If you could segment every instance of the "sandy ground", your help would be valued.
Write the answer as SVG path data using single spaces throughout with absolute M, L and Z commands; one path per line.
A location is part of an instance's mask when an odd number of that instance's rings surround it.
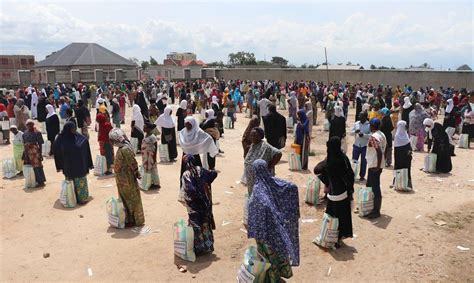
M 215 253 L 201 257 L 195 263 L 185 263 L 189 272 L 180 274 L 174 263 L 184 263 L 173 256 L 172 223 L 187 216 L 185 208 L 177 201 L 180 163 L 158 165 L 162 188 L 158 191 L 143 192 L 142 197 L 147 226 L 151 227 L 151 233 L 142 235 L 131 230 L 120 230 L 108 227 L 105 203 L 108 198 L 117 194 L 115 179 L 89 176 L 89 190 L 94 199 L 86 205 L 70 209 L 64 209 L 57 200 L 63 175 L 56 172 L 53 159 L 47 157 L 44 162 L 47 184 L 44 189 L 23 190 L 24 179 L 0 180 L 1 242 L 0 281 L 172 281 L 176 282 L 199 281 L 234 282 L 246 248 L 253 243 L 241 229 L 242 208 L 246 188 L 237 183 L 243 171 L 243 160 L 240 138 L 249 120 L 239 113 L 235 130 L 227 130 L 220 144 L 225 153 L 217 158 L 218 178 L 213 185 L 214 211 L 217 227 L 215 234 Z M 456 149 L 457 156 L 453 158 L 453 174 L 437 175 L 426 174 L 418 170 L 422 165 L 424 153 L 415 153 L 412 172 L 415 191 L 411 193 L 400 193 L 389 189 L 392 177 L 392 169 L 384 169 L 382 176 L 383 205 L 381 218 L 376 221 L 365 220 L 353 214 L 354 239 L 345 239 L 345 246 L 338 251 L 325 251 L 311 243 L 318 232 L 324 207 L 313 207 L 303 203 L 305 184 L 311 172 L 292 172 L 288 170 L 287 155 L 290 143 L 288 142 L 282 160 L 276 167 L 277 175 L 295 182 L 299 188 L 301 219 L 317 219 L 312 223 L 300 223 L 301 266 L 294 268 L 293 282 L 336 281 L 474 281 L 474 243 L 474 149 Z M 318 113 L 318 125 L 313 128 L 312 150 L 316 154 L 309 159 L 311 169 L 324 157 L 327 132 L 322 131 L 322 113 Z M 9 158 L 13 155 L 11 146 L 0 146 L 0 158 Z M 95 133 L 92 129 L 91 145 L 93 157 L 99 152 Z M 350 109 L 349 126 L 352 126 L 354 109 Z M 439 226 L 434 223 L 439 220 L 445 221 L 447 225 Z M 459 251 L 458 246 L 469 247 L 470 251 Z M 50 258 L 43 258 L 43 253 L 50 253 Z M 128 124 L 131 111 L 127 109 Z M 354 139 L 349 138 L 349 146 Z

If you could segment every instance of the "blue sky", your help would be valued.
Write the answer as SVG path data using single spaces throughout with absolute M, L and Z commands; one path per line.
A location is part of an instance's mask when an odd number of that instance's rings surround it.
M 400 67 L 419 65 L 426 62 L 436 69 L 456 68 L 465 62 L 474 68 L 473 1 L 324 1 L 304 2 L 274 1 L 245 2 L 227 1 L 171 2 L 159 1 L 54 1 L 2 1 L 0 3 L 0 54 L 33 54 L 40 60 L 53 51 L 57 50 L 74 41 L 98 43 L 126 57 L 136 57 L 141 60 L 154 56 L 159 62 L 171 51 L 193 51 L 206 62 L 219 60 L 226 61 L 228 53 L 240 51 L 254 52 L 258 60 L 269 59 L 273 56 L 281 56 L 298 66 L 304 63 L 314 64 L 324 62 L 324 46 L 328 48 L 329 63 L 345 63 L 349 61 L 367 66 L 371 64 Z

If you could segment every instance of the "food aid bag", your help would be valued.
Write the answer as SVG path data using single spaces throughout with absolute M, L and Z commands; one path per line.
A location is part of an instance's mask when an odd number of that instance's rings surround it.
M 62 185 L 59 198 L 61 204 L 66 208 L 72 208 L 76 206 L 77 204 L 76 196 L 73 181 L 65 180 L 62 183 Z
M 465 149 L 469 148 L 469 134 L 461 134 L 459 138 L 458 148 L 459 147 L 460 148 L 467 148 Z
M 231 117 L 226 116 L 226 117 L 223 118 L 223 124 L 225 129 L 230 129 L 231 127 Z
M 32 188 L 33 188 L 37 185 L 36 180 L 36 179 L 33 167 L 30 165 L 24 165 L 23 168 L 23 173 L 25 180 L 25 189 Z
M 289 169 L 293 171 L 300 171 L 302 170 L 301 157 L 301 156 L 295 153 L 289 153 L 289 158 L 288 156 L 289 164 Z
M 42 156 L 44 157 L 48 157 L 51 150 L 51 144 L 49 140 L 46 140 L 42 145 Z
M 173 224 L 174 244 L 174 254 L 180 258 L 188 261 L 195 262 L 196 258 L 194 251 L 194 231 L 192 227 L 188 226 L 185 220 L 181 219 Z
M 248 218 L 249 200 L 249 196 L 247 192 L 244 197 L 243 215 L 243 219 L 242 220 L 243 224 L 247 226 L 248 224 Z
M 158 150 L 159 150 L 159 154 L 160 162 L 170 162 L 169 154 L 168 149 L 168 145 L 166 144 L 160 144 Z
M 293 122 L 293 117 L 286 117 L 286 127 L 289 128 L 293 128 L 294 123 Z
M 138 149 L 138 138 L 133 137 L 130 139 L 131 147 L 132 145 L 132 149 L 135 155 L 136 153 L 137 155 Z
M 319 178 L 316 176 L 312 177 L 309 177 L 306 184 L 305 198 L 305 202 L 308 204 L 315 205 L 319 204 L 319 195 L 321 186 L 321 182 Z
M 160 184 L 159 177 L 157 169 L 155 169 L 156 173 L 155 171 L 156 174 L 153 174 L 153 172 L 145 172 L 145 171 L 142 165 L 140 168 L 141 176 L 142 176 L 141 185 L 141 189 L 145 191 L 148 191 L 151 186 L 154 185 L 158 185 Z
M 251 282 L 265 282 L 265 276 L 271 265 L 263 256 L 259 254 L 255 246 L 251 246 L 246 249 L 244 256 L 244 260 L 237 274 L 237 281 L 240 282 L 250 283 Z
M 408 181 L 409 178 L 408 173 L 408 169 L 406 168 L 402 169 L 398 169 L 394 170 L 394 189 L 400 191 L 407 191 L 405 192 L 412 191 L 412 190 L 413 189 L 408 186 L 409 182 Z
M 2 167 L 3 177 L 7 179 L 9 179 L 15 177 L 16 175 L 17 169 L 16 171 L 15 159 L 11 158 L 10 159 L 6 159 L 2 161 Z
M 103 176 L 107 170 L 107 164 L 106 157 L 101 155 L 97 155 L 96 157 L 96 161 L 94 167 L 94 175 L 97 176 Z
M 47 134 L 46 123 L 47 122 L 42 122 L 41 125 L 41 134 Z
M 8 120 L 2 120 L 0 123 L 0 124 L 2 131 L 9 131 L 10 127 L 10 121 Z
M 351 166 L 354 173 L 354 179 L 356 182 L 358 175 L 359 177 L 360 171 L 360 164 L 358 160 L 351 160 Z
M 321 226 L 319 235 L 313 240 L 313 243 L 324 248 L 334 249 L 335 245 L 338 241 L 338 234 L 339 218 L 333 217 L 326 213 L 324 213 Z
M 365 188 L 360 188 L 357 192 L 357 206 L 359 209 L 359 216 L 365 216 L 369 214 L 373 211 L 374 207 L 374 194 L 371 187 L 363 187 Z
M 437 154 L 434 153 L 430 153 L 426 155 L 424 161 L 424 165 L 423 170 L 426 172 L 430 173 L 434 173 L 436 172 Z
M 330 121 L 327 119 L 326 118 L 323 124 L 323 130 L 325 131 L 329 131 L 330 127 Z
M 111 226 L 117 228 L 121 229 L 125 228 L 126 215 L 124 206 L 122 200 L 119 198 L 111 197 L 110 199 L 106 201 L 106 209 L 108 216 L 108 221 Z

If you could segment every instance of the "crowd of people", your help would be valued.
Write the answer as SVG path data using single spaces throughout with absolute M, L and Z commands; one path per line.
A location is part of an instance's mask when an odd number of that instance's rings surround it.
M 52 156 L 57 170 L 64 174 L 65 179 L 73 182 L 77 201 L 81 205 L 90 201 L 87 178 L 91 168 L 100 175 L 115 175 L 119 195 L 126 212 L 126 227 L 139 226 L 146 222 L 139 190 L 160 189 L 158 162 L 180 162 L 180 201 L 187 209 L 190 225 L 194 231 L 194 250 L 197 255 L 213 251 L 215 225 L 212 204 L 212 184 L 219 176 L 216 156 L 223 153 L 220 141 L 225 135 L 225 131 L 234 129 L 238 113 L 244 113 L 249 122 L 241 138 L 244 161 L 241 181 L 248 189 L 248 237 L 256 240 L 258 252 L 272 264 L 265 279 L 272 282 L 292 276 L 291 266 L 299 265 L 299 243 L 298 230 L 299 208 L 298 189 L 296 185 L 275 176 L 275 167 L 281 160 L 291 132 L 295 135 L 290 147 L 299 155 L 302 171 L 314 166 L 314 173 L 326 187 L 323 198 L 326 202 L 326 214 L 339 219 L 337 248 L 343 244 L 343 239 L 353 237 L 351 203 L 353 199 L 355 182 L 364 182 L 373 192 L 374 209 L 365 217 L 376 218 L 381 216 L 382 196 L 380 177 L 384 168 L 393 166 L 393 170 L 408 169 L 408 187 L 413 188 L 411 163 L 414 151 L 433 153 L 437 155 L 435 172 L 448 174 L 452 169 L 452 159 L 455 155 L 454 135 L 467 135 L 468 144 L 474 136 L 473 93 L 463 89 L 426 87 L 416 90 L 407 85 L 394 87 L 381 85 L 302 81 L 282 82 L 269 80 L 253 81 L 213 79 L 180 82 L 156 81 L 93 84 L 49 85 L 41 89 L 30 86 L 0 96 L 0 119 L 2 123 L 3 144 L 12 143 L 14 162 L 18 175 L 34 176 L 34 187 L 44 187 L 47 181 L 43 169 L 43 156 Z M 310 164 L 311 143 L 326 143 L 327 156 L 317 164 Z M 318 120 L 318 112 L 328 133 L 328 140 L 311 135 Z M 93 163 L 89 133 L 96 130 L 99 158 Z M 123 129 L 125 114 L 131 108 L 132 112 L 128 134 Z M 349 158 L 347 133 L 355 138 Z M 350 103 L 355 109 L 355 121 L 348 121 Z M 281 110 L 289 111 L 286 117 L 280 114 Z M 137 155 L 141 155 L 141 166 L 137 161 Z M 439 123 L 438 115 L 444 115 Z

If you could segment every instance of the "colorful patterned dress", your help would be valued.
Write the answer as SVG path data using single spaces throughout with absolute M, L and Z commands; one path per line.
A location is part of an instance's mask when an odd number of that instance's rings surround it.
M 35 174 L 36 182 L 39 184 L 44 184 L 46 181 L 45 175 L 43 169 L 42 160 L 43 160 L 41 151 L 41 147 L 44 142 L 43 138 L 41 133 L 35 130 L 32 131 L 28 130 L 23 134 L 24 149 L 25 148 L 23 156 L 23 160 L 25 165 L 32 165 Z
M 153 185 L 160 186 L 160 180 L 157 167 L 157 137 L 153 134 L 149 134 L 143 139 L 142 146 L 141 151 L 142 149 L 142 163 L 144 176 L 143 185 L 149 186 Z M 146 190 L 149 188 L 144 188 L 142 189 Z M 150 181 L 147 179 L 150 178 Z
M 138 171 L 138 165 L 132 149 L 128 146 L 123 146 L 117 150 L 115 162 L 114 164 L 115 176 L 119 195 L 124 205 L 126 212 L 126 224 L 133 224 L 137 226 L 143 225 L 145 221 L 139 186 L 137 181 Z

